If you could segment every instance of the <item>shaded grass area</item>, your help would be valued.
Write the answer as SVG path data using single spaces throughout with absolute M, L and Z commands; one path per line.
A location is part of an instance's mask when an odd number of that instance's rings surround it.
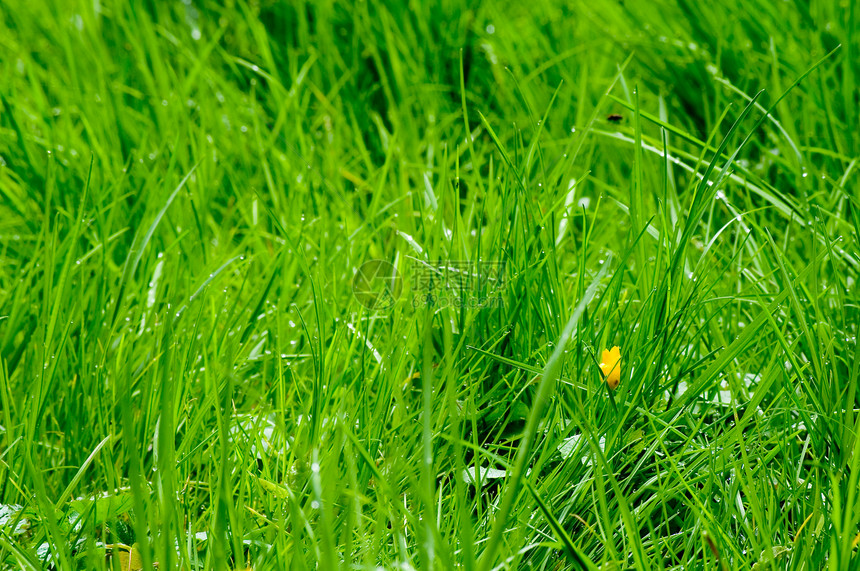
M 854 2 L 736 0 L 631 2 L 269 2 L 67 2 L 44 0 L 0 5 L 0 564 L 3 568 L 320 569 L 853 569 L 858 567 L 858 255 L 858 15 Z M 602 350 L 620 347 L 621 384 L 610 391 L 600 370 Z

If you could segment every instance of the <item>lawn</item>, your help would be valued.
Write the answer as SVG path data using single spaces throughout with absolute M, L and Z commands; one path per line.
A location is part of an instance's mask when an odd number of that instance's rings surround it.
M 0 5 L 0 569 L 262 569 L 835 570 L 860 569 L 860 353 L 857 338 L 860 321 L 860 5 L 854 0 L 536 0 L 530 1 L 420 0 L 8 0 Z

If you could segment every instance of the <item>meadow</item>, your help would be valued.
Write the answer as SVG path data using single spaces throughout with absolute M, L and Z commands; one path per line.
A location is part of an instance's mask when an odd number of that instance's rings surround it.
M 860 570 L 860 353 L 858 347 L 860 256 L 860 5 L 854 0 L 532 0 L 382 0 L 6 0 L 0 4 L 0 569 L 163 569 L 764 570 Z

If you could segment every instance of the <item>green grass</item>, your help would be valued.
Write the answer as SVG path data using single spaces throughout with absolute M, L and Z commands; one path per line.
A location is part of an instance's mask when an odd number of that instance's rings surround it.
M 479 2 L 467 0 L 361 2 L 13 0 L 0 10 L 0 568 L 316 569 L 556 569 L 860 570 L 858 280 L 860 263 L 859 11 L 852 0 L 716 0 Z M 610 392 L 599 369 L 601 351 L 621 346 L 621 385 Z

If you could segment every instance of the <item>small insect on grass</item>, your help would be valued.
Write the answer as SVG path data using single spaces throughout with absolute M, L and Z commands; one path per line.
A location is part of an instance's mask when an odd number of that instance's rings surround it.
M 620 383 L 621 377 L 620 369 L 621 363 L 620 348 L 614 345 L 611 349 L 602 351 L 601 359 L 599 366 L 606 382 L 610 389 L 615 390 Z
M 607 116 L 607 120 L 613 123 L 619 123 L 623 120 L 623 116 L 619 114 L 611 114 Z

